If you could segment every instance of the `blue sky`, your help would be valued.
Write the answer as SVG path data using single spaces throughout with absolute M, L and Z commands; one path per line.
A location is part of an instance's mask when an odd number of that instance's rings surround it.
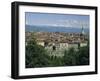
M 37 25 L 42 26 L 40 25 L 45 26 L 43 25 L 48 26 L 54 27 L 55 26 L 60 27 L 58 26 L 63 27 L 78 27 L 78 28 L 82 26 L 83 24 L 84 28 L 89 28 L 89 23 L 90 19 L 88 15 L 81 15 L 67 14 L 62 14 L 48 13 L 39 13 L 29 12 L 25 12 L 25 19 L 26 17 L 25 24 L 28 25 Z

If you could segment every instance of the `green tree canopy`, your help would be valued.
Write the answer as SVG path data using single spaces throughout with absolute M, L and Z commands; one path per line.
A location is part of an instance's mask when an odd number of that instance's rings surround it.
M 30 40 L 26 47 L 26 68 L 30 67 L 29 68 L 37 67 L 48 66 L 49 64 L 49 59 L 47 55 L 46 54 L 45 49 L 41 46 L 36 44 L 36 42 L 32 40 L 31 42 Z

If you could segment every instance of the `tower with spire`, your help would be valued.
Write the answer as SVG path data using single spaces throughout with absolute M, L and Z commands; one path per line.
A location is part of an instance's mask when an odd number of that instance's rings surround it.
M 82 24 L 82 26 L 80 36 L 81 40 L 84 40 L 85 38 L 85 32 L 83 26 Z
M 81 33 L 83 36 L 85 34 L 84 29 L 82 24 L 82 28 Z

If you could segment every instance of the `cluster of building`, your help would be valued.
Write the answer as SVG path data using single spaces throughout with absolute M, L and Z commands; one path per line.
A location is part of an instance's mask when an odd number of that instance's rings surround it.
M 56 56 L 60 55 L 63 55 L 63 51 L 66 50 L 70 49 L 68 48 L 73 48 L 77 50 L 78 50 L 79 47 L 82 47 L 87 46 L 89 38 L 89 35 L 84 33 L 84 31 L 82 28 L 82 32 L 78 33 L 71 33 L 57 32 L 27 32 L 25 33 L 26 39 L 25 38 L 26 44 L 26 46 L 28 41 L 33 39 L 34 40 L 38 43 L 36 44 L 43 46 L 47 51 L 48 49 L 49 53 L 53 53 L 51 54 Z
M 50 32 L 51 33 L 45 32 L 37 32 L 36 34 L 35 32 L 36 39 L 38 44 L 44 46 L 44 47 L 49 46 L 54 46 L 60 48 L 69 48 L 74 47 L 72 48 L 76 47 L 75 48 L 79 46 L 86 46 L 88 41 L 88 36 L 86 35 L 84 35 L 80 33 L 67 33 L 53 32 L 52 33 Z

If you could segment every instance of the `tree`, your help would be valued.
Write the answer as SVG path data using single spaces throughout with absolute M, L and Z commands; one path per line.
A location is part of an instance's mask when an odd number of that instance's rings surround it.
M 50 64 L 51 62 L 50 66 L 63 66 L 64 65 L 63 58 L 62 57 L 52 56 L 50 58 Z
M 26 48 L 26 68 L 40 67 L 48 66 L 50 62 L 49 59 L 49 58 L 46 54 L 45 50 L 42 46 L 38 45 L 37 44 L 35 40 L 30 41 L 32 40 L 30 40 L 27 45 Z
M 80 48 L 78 52 L 77 64 L 80 65 L 88 65 L 89 63 L 89 46 L 87 45 L 88 46 L 80 47 Z
M 76 65 L 76 50 L 75 52 L 74 48 L 70 48 L 69 50 L 65 50 L 64 55 L 64 62 L 66 66 L 69 66 Z
M 70 48 L 69 50 L 65 50 L 64 55 L 64 59 L 63 57 L 64 61 L 64 62 L 66 66 L 79 65 L 88 65 L 89 63 L 89 45 L 82 47 L 80 47 L 78 51 L 74 50 L 74 48 Z

